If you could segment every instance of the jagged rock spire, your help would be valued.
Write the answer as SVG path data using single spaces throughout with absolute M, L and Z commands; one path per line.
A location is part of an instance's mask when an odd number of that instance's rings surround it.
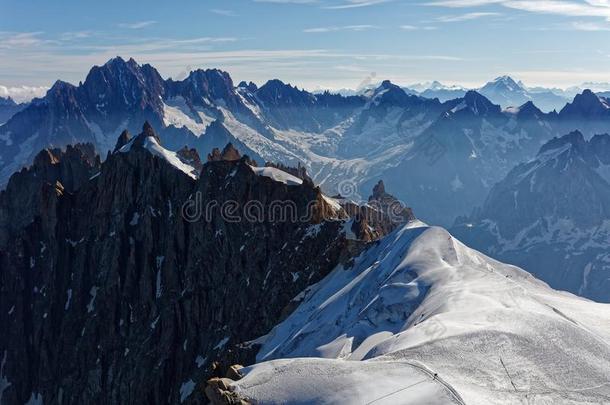
M 155 139 L 159 145 L 161 145 L 161 141 L 160 139 L 154 130 L 151 124 L 147 121 L 145 121 L 142 131 L 136 138 L 134 141 L 133 145 L 136 146 L 141 146 L 147 137 L 151 137 Z
M 219 161 L 223 160 L 230 161 L 235 161 L 241 159 L 241 155 L 237 149 L 231 144 L 233 143 L 228 143 L 223 149 L 221 153 L 218 148 L 214 148 L 210 154 L 208 154 L 207 159 L 209 161 Z
M 127 130 L 122 131 L 122 132 L 117 140 L 114 150 L 114 152 L 118 151 L 132 139 L 132 137 L 128 130 Z
M 373 189 L 373 193 L 370 199 L 378 199 L 386 194 L 385 187 L 383 180 L 379 180 L 379 182 L 375 185 Z

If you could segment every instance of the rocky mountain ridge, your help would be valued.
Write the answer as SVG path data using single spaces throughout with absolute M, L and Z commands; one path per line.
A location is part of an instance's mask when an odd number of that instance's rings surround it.
M 215 154 L 198 170 L 194 168 L 201 160 L 195 150 L 177 154 L 164 148 L 157 134 L 149 123 L 134 137 L 123 131 L 114 151 L 102 163 L 90 144 L 80 144 L 61 149 L 47 149 L 37 154 L 33 165 L 13 175 L 0 197 L 0 323 L 7 326 L 0 333 L 2 365 L 0 393 L 3 403 L 24 403 L 32 399 L 48 403 L 116 402 L 183 403 L 205 403 L 202 390 L 208 377 L 225 372 L 231 363 L 251 364 L 256 345 L 245 343 L 267 333 L 291 308 L 293 297 L 367 245 L 348 228 L 354 223 L 336 201 L 327 197 L 312 182 L 290 181 L 291 175 L 273 167 L 260 168 L 230 145 Z

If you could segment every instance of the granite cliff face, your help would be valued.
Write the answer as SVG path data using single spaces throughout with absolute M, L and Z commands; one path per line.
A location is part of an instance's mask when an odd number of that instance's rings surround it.
M 253 168 L 247 157 L 210 159 L 199 171 L 193 170 L 196 152 L 174 154 L 164 149 L 148 124 L 141 134 L 133 138 L 124 132 L 115 150 L 102 164 L 90 145 L 40 151 L 32 166 L 14 175 L 0 197 L 0 323 L 5 326 L 0 333 L 1 397 L 8 403 L 23 403 L 34 397 L 48 403 L 158 403 L 203 402 L 205 397 L 198 389 L 212 375 L 223 373 L 227 364 L 252 362 L 252 349 L 242 344 L 265 334 L 280 320 L 292 298 L 333 269 L 346 251 L 345 212 L 330 203 L 313 184 L 277 180 Z M 278 200 L 292 208 L 286 220 L 276 220 L 269 215 L 245 217 L 248 202 L 269 214 Z

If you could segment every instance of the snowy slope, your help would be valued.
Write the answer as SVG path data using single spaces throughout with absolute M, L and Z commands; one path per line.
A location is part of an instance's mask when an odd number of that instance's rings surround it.
M 271 178 L 275 181 L 283 183 L 287 185 L 300 185 L 304 182 L 301 179 L 295 176 L 276 168 L 272 167 L 258 167 L 250 166 L 251 169 L 258 175 Z
M 264 403 L 414 403 L 516 404 L 526 403 L 589 404 L 609 403 L 610 397 L 610 305 L 594 303 L 550 288 L 521 269 L 495 261 L 465 246 L 443 229 L 413 222 L 392 234 L 360 256 L 352 268 L 339 268 L 309 290 L 297 310 L 268 335 L 258 355 L 258 361 L 268 361 L 246 369 L 246 377 L 235 383 L 234 388 L 243 395 Z M 418 377 L 415 368 L 428 370 L 428 379 Z M 423 396 L 420 402 L 412 402 L 415 394 Z M 283 358 L 300 358 L 292 361 L 278 360 Z M 316 358 L 335 359 L 324 362 Z
M 143 141 L 143 147 L 152 154 L 164 160 L 193 179 L 198 179 L 199 173 L 196 168 L 182 161 L 177 153 L 163 148 L 155 138 L 148 135 Z M 123 146 L 118 152 L 125 153 L 130 151 L 134 143 L 139 138 L 135 137 L 128 143 Z
M 427 370 L 416 363 L 412 364 L 406 361 L 360 362 L 315 358 L 317 359 L 285 359 L 255 365 L 246 377 L 239 381 L 238 391 L 265 404 L 386 404 L 391 404 L 428 405 L 463 404 L 459 397 Z
M 215 120 L 211 113 L 200 107 L 196 108 L 187 106 L 186 102 L 183 97 L 176 97 L 163 103 L 163 124 L 168 127 L 172 125 L 177 128 L 185 127 L 197 137 L 201 136 L 205 131 L 209 124 Z

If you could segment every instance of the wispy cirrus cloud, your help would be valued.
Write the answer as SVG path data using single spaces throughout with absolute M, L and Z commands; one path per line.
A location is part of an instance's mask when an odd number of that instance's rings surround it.
M 67 41 L 80 40 L 87 38 L 89 38 L 95 34 L 91 31 L 69 31 L 63 33 L 59 35 L 59 39 L 63 41 Z
M 565 0 L 438 0 L 424 3 L 431 6 L 439 6 L 453 8 L 459 8 L 498 5 L 508 8 L 520 10 L 535 13 L 560 15 L 572 17 L 599 17 L 604 18 L 610 21 L 610 2 L 607 0 L 585 0 L 581 1 Z
M 386 3 L 390 2 L 395 0 L 347 0 L 342 4 L 324 6 L 323 8 L 330 9 L 345 9 L 365 7 Z
M 33 47 L 47 44 L 52 42 L 54 42 L 41 36 L 45 33 L 37 30 L 36 32 L 0 32 L 0 49 L 5 49 L 22 48 Z
M 571 24 L 571 28 L 578 31 L 587 31 L 591 32 L 600 31 L 610 31 L 610 25 L 606 24 L 600 24 L 592 22 L 577 21 Z
M 268 3 L 287 4 L 309 4 L 318 3 L 318 0 L 253 0 L 254 2 L 263 3 Z
M 253 0 L 254 2 L 263 3 L 290 4 L 305 4 L 320 5 L 324 9 L 332 9 L 336 10 L 366 7 L 396 1 L 394 0 L 339 0 L 335 1 L 313 0 Z
M 238 15 L 233 10 L 223 9 L 210 9 L 210 11 L 211 13 L 223 16 L 230 17 L 235 17 Z
M 428 31 L 437 30 L 438 28 L 439 27 L 429 25 L 421 26 L 411 25 L 405 24 L 407 25 L 402 25 L 399 27 L 401 30 L 408 31 L 416 31 L 421 30 Z
M 132 29 L 140 29 L 148 27 L 152 25 L 157 24 L 157 21 L 152 20 L 148 20 L 146 21 L 142 21 L 127 23 L 120 23 L 117 25 L 121 28 Z
M 459 15 L 441 16 L 436 19 L 436 21 L 441 22 L 459 22 L 466 21 L 483 18 L 493 16 L 499 16 L 501 13 L 491 12 L 472 12 L 468 13 Z
M 340 26 L 324 27 L 320 27 L 304 29 L 303 32 L 308 33 L 323 33 L 343 31 L 353 31 L 357 32 L 380 28 L 378 26 L 370 25 L 349 25 L 347 26 Z

